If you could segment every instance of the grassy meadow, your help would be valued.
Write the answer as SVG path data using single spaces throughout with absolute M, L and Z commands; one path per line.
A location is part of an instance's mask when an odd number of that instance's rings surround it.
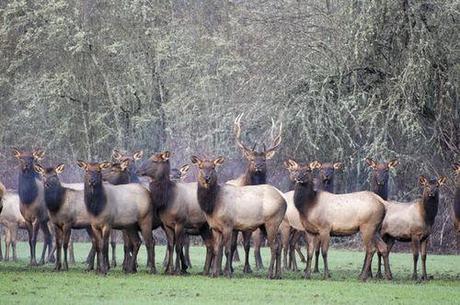
M 284 272 L 282 280 L 266 280 L 266 270 L 247 275 L 242 273 L 242 264 L 237 262 L 235 276 L 231 279 L 223 278 L 214 279 L 200 275 L 204 260 L 204 247 L 191 247 L 192 267 L 188 276 L 168 276 L 161 274 L 162 269 L 161 264 L 165 250 L 163 246 L 156 247 L 157 268 L 161 272 L 156 275 L 148 275 L 145 266 L 145 248 L 141 249 L 139 274 L 125 275 L 118 266 L 105 277 L 84 271 L 83 261 L 89 249 L 89 243 L 80 243 L 75 245 L 77 265 L 70 265 L 70 272 L 54 272 L 51 264 L 34 268 L 27 266 L 27 243 L 18 244 L 19 262 L 0 262 L 0 304 L 135 304 L 139 303 L 160 304 L 292 304 L 458 304 L 460 299 L 460 256 L 446 255 L 428 255 L 428 272 L 433 279 L 425 283 L 416 283 L 410 280 L 412 269 L 412 254 L 392 254 L 392 265 L 394 281 L 372 280 L 362 284 L 357 278 L 364 253 L 332 249 L 329 253 L 332 278 L 328 280 L 322 280 L 321 275 L 315 274 L 312 280 L 304 280 L 301 272 Z M 268 251 L 264 248 L 263 255 L 266 267 L 268 262 Z M 118 247 L 118 263 L 122 258 L 122 247 Z M 240 248 L 240 255 L 244 254 Z M 41 243 L 38 248 L 41 252 Z

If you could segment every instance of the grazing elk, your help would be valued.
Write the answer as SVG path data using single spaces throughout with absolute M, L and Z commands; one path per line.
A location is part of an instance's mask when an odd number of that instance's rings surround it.
M 64 171 L 64 164 L 60 164 L 55 167 L 44 168 L 39 164 L 35 164 L 34 167 L 36 172 L 42 176 L 44 184 L 44 197 L 46 206 L 48 210 L 50 221 L 54 226 L 56 245 L 56 254 L 55 270 L 68 270 L 68 259 L 67 259 L 72 229 L 85 229 L 88 231 L 90 224 L 90 217 L 86 209 L 84 202 L 84 191 L 66 187 L 62 185 L 58 175 Z M 62 264 L 61 254 L 62 248 L 64 253 L 64 260 Z
M 274 134 L 275 125 L 272 119 L 272 127 L 271 132 L 273 140 L 272 146 L 267 149 L 264 142 L 262 151 L 256 151 L 256 143 L 251 149 L 241 141 L 241 119 L 244 114 L 240 114 L 234 121 L 234 127 L 236 142 L 248 162 L 245 173 L 238 178 L 227 182 L 229 184 L 237 186 L 241 186 L 265 184 L 267 183 L 267 170 L 266 161 L 272 158 L 281 142 L 282 128 L 282 123 L 279 127 L 279 132 L 275 137 Z M 254 253 L 256 265 L 256 269 L 263 269 L 263 264 L 260 252 L 261 246 L 264 240 L 264 236 L 260 230 L 257 230 L 252 233 L 252 237 L 254 242 Z M 250 237 L 249 232 L 243 233 L 245 256 L 244 272 L 251 272 L 249 261 Z M 236 245 L 233 246 L 236 250 Z
M 218 185 L 216 167 L 224 162 L 223 156 L 213 160 L 203 160 L 195 156 L 191 156 L 192 163 L 198 165 L 198 187 L 197 194 L 199 205 L 206 215 L 208 223 L 212 230 L 214 246 L 213 276 L 219 276 L 221 268 L 222 247 L 225 246 L 226 263 L 225 274 L 230 277 L 232 271 L 230 266 L 232 258 L 231 253 L 233 247 L 232 242 L 234 231 L 246 232 L 261 229 L 266 233 L 269 246 L 271 250 L 271 257 L 268 275 L 269 278 L 281 278 L 281 260 L 279 240 L 277 240 L 278 230 L 286 211 L 286 201 L 280 192 L 272 186 L 265 184 L 261 185 L 237 186 L 228 184 Z
M 78 160 L 77 162 L 78 166 L 85 170 L 84 185 L 84 200 L 87 211 L 90 214 L 92 233 L 96 241 L 96 245 L 97 259 L 100 273 L 106 274 L 108 267 L 108 244 L 111 229 L 115 229 L 126 230 L 133 241 L 138 237 L 137 230 L 141 231 L 147 251 L 150 272 L 155 272 L 154 251 L 154 242 L 152 234 L 152 227 L 154 214 L 149 192 L 142 186 L 138 184 L 112 185 L 107 183 L 103 183 L 102 176 L 102 170 L 110 167 L 111 164 L 107 162 L 97 163 L 90 163 Z M 133 256 L 130 262 L 129 272 L 136 272 L 136 260 L 139 247 L 133 249 Z
M 44 234 L 44 246 L 39 264 L 45 263 L 46 248 L 48 248 L 49 254 L 47 260 L 51 262 L 55 259 L 52 254 L 52 237 L 47 224 L 49 219 L 47 210 L 45 205 L 44 198 L 43 184 L 34 168 L 35 163 L 43 158 L 45 153 L 41 150 L 27 151 L 21 151 L 13 147 L 12 152 L 19 161 L 20 165 L 18 191 L 20 202 L 20 210 L 26 222 L 26 228 L 28 232 L 30 252 L 30 265 L 35 266 L 37 265 L 35 252 L 38 232 L 40 228 Z
M 17 254 L 16 250 L 17 238 L 17 233 L 19 228 L 26 229 L 26 222 L 20 211 L 20 204 L 19 195 L 15 193 L 6 192 L 2 198 L 3 205 L 3 209 L 0 215 L 0 224 L 4 226 L 5 230 L 5 247 L 6 245 L 4 261 L 8 261 L 10 258 L 10 248 L 12 248 L 12 257 L 13 261 L 17 261 Z
M 390 160 L 389 162 L 385 162 L 379 163 L 370 158 L 366 158 L 366 162 L 372 170 L 371 179 L 371 190 L 385 200 L 388 200 L 389 187 L 388 186 L 389 174 L 390 170 L 395 168 L 399 165 L 399 161 L 396 159 Z M 377 267 L 378 269 L 376 274 L 376 278 L 382 278 L 381 266 L 382 266 L 381 260 L 382 256 L 378 251 L 377 253 L 378 258 Z M 370 274 L 372 277 L 372 269 Z
M 454 163 L 453 166 L 454 171 L 456 176 L 455 181 L 455 188 L 454 203 L 453 207 L 454 213 L 454 226 L 456 230 L 457 234 L 457 252 L 460 253 L 460 163 Z
M 207 222 L 205 214 L 201 210 L 196 196 L 197 188 L 197 183 L 179 183 L 170 180 L 170 151 L 165 151 L 154 155 L 147 159 L 138 171 L 139 176 L 146 176 L 150 178 L 150 192 L 153 204 L 163 224 L 164 229 L 166 233 L 168 244 L 167 248 L 168 254 L 168 262 L 165 268 L 165 273 L 172 274 L 181 272 L 186 273 L 188 267 L 182 250 L 184 234 L 197 235 L 201 235 L 207 248 L 207 252 L 204 269 L 204 274 L 208 274 L 210 267 L 212 256 L 212 235 Z M 175 270 L 173 266 L 173 252 L 175 248 L 177 258 Z
M 411 242 L 414 266 L 412 278 L 417 281 L 417 264 L 420 251 L 422 260 L 422 280 L 427 280 L 426 266 L 427 244 L 437 214 L 439 201 L 439 187 L 445 183 L 447 177 L 441 177 L 437 179 L 427 179 L 421 175 L 419 182 L 423 189 L 423 193 L 422 198 L 410 203 L 403 203 L 392 201 L 386 202 L 386 214 L 383 220 L 380 232 L 382 237 L 387 244 L 388 252 L 390 252 L 395 240 L 403 242 Z M 392 279 L 392 274 L 389 265 L 385 264 L 385 272 L 387 279 Z
M 370 192 L 358 192 L 338 195 L 320 190 L 315 190 L 313 179 L 313 170 L 320 168 L 321 164 L 316 161 L 309 164 L 301 165 L 290 159 L 285 163 L 288 170 L 292 172 L 296 181 L 294 193 L 294 204 L 299 212 L 301 221 L 306 231 L 318 238 L 313 238 L 308 246 L 307 266 L 305 272 L 305 278 L 311 278 L 311 262 L 316 243 L 320 242 L 324 265 L 324 278 L 330 277 L 327 258 L 330 236 L 348 236 L 360 232 L 362 237 L 366 253 L 365 262 L 365 267 L 360 276 L 361 280 L 366 280 L 371 266 L 372 257 L 375 251 L 375 245 L 381 251 L 384 257 L 385 266 L 389 262 L 385 244 L 378 234 L 378 230 L 385 214 L 384 200 Z

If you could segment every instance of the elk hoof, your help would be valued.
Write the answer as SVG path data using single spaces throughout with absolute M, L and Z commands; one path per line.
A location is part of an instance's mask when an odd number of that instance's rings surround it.
M 54 254 L 53 256 L 49 256 L 47 260 L 48 263 L 55 263 L 56 259 L 55 260 Z
M 413 274 L 412 276 L 412 280 L 417 281 L 418 279 L 418 278 L 417 274 Z
M 382 273 L 381 272 L 377 272 L 375 276 L 375 278 L 381 280 L 379 279 L 383 279 Z
M 54 268 L 54 271 L 60 271 L 62 266 L 60 263 L 57 263 Z
M 38 266 L 37 262 L 34 260 L 32 261 L 31 261 L 29 265 L 33 267 Z
M 392 274 L 390 273 L 391 274 L 386 274 L 386 280 L 390 280 L 389 281 L 393 280 Z
M 331 278 L 331 277 L 330 273 L 325 273 L 323 276 L 323 280 L 326 280 Z
M 117 265 L 116 261 L 114 261 L 112 260 L 110 267 L 115 268 Z
M 39 265 L 44 265 L 45 263 L 44 259 L 41 259 L 38 264 Z
M 425 282 L 430 280 L 430 278 L 428 276 L 424 275 L 420 278 L 420 281 Z
M 243 272 L 246 273 L 252 273 L 251 267 L 249 265 L 245 265 L 243 269 Z
M 311 279 L 311 274 L 309 272 L 305 272 L 304 275 L 304 279 L 308 279 L 306 280 Z
M 152 274 L 156 274 L 157 272 L 156 268 L 155 267 L 151 267 L 149 270 L 149 273 Z
M 313 271 L 313 273 L 319 273 L 320 272 L 318 268 L 315 268 Z

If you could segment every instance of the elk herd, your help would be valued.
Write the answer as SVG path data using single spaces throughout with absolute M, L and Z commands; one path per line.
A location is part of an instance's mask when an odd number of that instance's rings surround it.
M 426 259 L 428 242 L 438 210 L 440 189 L 446 182 L 446 177 L 428 178 L 420 176 L 418 182 L 422 190 L 420 197 L 410 202 L 389 201 L 389 171 L 398 166 L 398 160 L 380 163 L 368 158 L 365 161 L 371 170 L 371 190 L 342 194 L 334 194 L 334 173 L 343 169 L 342 163 L 299 162 L 292 159 L 284 160 L 284 166 L 291 182 L 291 190 L 284 193 L 267 182 L 267 161 L 271 159 L 282 142 L 282 124 L 277 129 L 272 121 L 272 143 L 267 147 L 247 146 L 241 139 L 241 114 L 234 121 L 236 143 L 247 163 L 244 175 L 221 184 L 218 169 L 226 162 L 223 156 L 212 158 L 193 155 L 190 159 L 197 172 L 197 182 L 183 182 L 192 165 L 185 165 L 178 169 L 171 169 L 169 151 L 155 153 L 143 161 L 143 151 L 126 154 L 114 149 L 111 162 L 93 162 L 78 160 L 77 164 L 83 171 L 83 183 L 61 183 L 60 175 L 66 169 L 64 164 L 48 167 L 42 164 L 46 152 L 40 150 L 26 151 L 14 148 L 12 152 L 19 164 L 19 173 L 17 193 L 6 189 L 0 182 L 0 223 L 4 227 L 6 247 L 5 255 L 0 251 L 0 259 L 9 260 L 12 249 L 12 260 L 17 260 L 16 245 L 18 229 L 27 229 L 30 254 L 30 265 L 34 266 L 48 262 L 54 262 L 56 270 L 67 270 L 74 261 L 71 230 L 86 230 L 92 242 L 92 248 L 86 260 L 87 269 L 103 274 L 116 265 L 115 248 L 116 232 L 122 231 L 124 256 L 122 267 L 125 273 L 137 272 L 137 256 L 142 244 L 146 247 L 148 272 L 156 273 L 154 229 L 164 230 L 167 240 L 167 250 L 163 263 L 166 274 L 185 274 L 192 263 L 188 252 L 191 235 L 201 236 L 206 249 L 206 254 L 203 274 L 215 277 L 222 275 L 231 276 L 241 232 L 244 255 L 244 273 L 251 273 L 250 260 L 250 245 L 254 245 L 255 269 L 263 268 L 260 249 L 266 240 L 270 250 L 268 279 L 280 278 L 282 270 L 297 270 L 296 252 L 306 264 L 304 276 L 310 278 L 312 272 L 319 272 L 318 264 L 320 253 L 323 261 L 323 278 L 329 278 L 328 253 L 331 237 L 360 234 L 365 252 L 360 278 L 365 280 L 372 276 L 372 260 L 376 251 L 378 256 L 376 278 L 382 278 L 382 259 L 385 279 L 392 279 L 389 256 L 395 241 L 410 243 L 413 255 L 413 279 L 418 280 L 417 265 L 421 253 L 422 271 L 421 280 L 427 280 Z M 454 220 L 455 229 L 460 237 L 460 163 L 453 165 L 455 177 Z M 44 245 L 39 261 L 36 255 L 36 243 L 39 230 L 43 231 Z M 306 245 L 306 259 L 302 254 L 299 243 L 303 239 Z M 112 249 L 112 262 L 109 261 L 109 245 Z

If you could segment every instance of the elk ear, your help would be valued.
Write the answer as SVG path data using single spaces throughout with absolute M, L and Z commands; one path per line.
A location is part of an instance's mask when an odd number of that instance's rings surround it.
M 88 166 L 89 165 L 85 162 L 81 160 L 77 160 L 77 165 L 81 168 L 85 170 L 87 170 Z
M 388 168 L 392 169 L 393 168 L 394 168 L 399 165 L 399 161 L 396 159 L 394 159 L 388 162 Z
M 143 155 L 143 150 L 139 150 L 135 152 L 134 152 L 133 156 L 134 160 L 138 160 L 142 159 Z
M 113 165 L 112 164 L 111 162 L 101 162 L 100 164 L 99 162 L 99 167 L 101 170 L 109 168 Z
M 162 160 L 165 161 L 169 160 L 169 159 L 171 155 L 172 154 L 168 151 L 165 151 L 160 154 Z
M 370 158 L 366 158 L 365 160 L 369 167 L 373 168 L 374 170 L 377 166 L 377 163 L 372 159 Z
M 213 162 L 215 166 L 219 166 L 223 164 L 224 162 L 224 157 L 222 156 L 220 156 L 213 161 Z
M 124 171 L 129 167 L 129 162 L 131 161 L 127 160 L 125 160 L 121 162 L 120 165 L 121 170 Z
M 318 161 L 314 161 L 309 164 L 311 170 L 313 170 L 321 168 L 321 163 Z
M 271 151 L 267 151 L 265 154 L 265 158 L 268 160 L 272 158 L 275 154 L 276 151 L 274 150 L 269 150 Z
M 294 170 L 298 168 L 298 163 L 295 161 L 291 159 L 288 159 L 284 161 L 284 166 L 290 171 Z
M 45 169 L 39 164 L 34 164 L 34 170 L 38 173 L 42 175 L 46 174 L 45 173 Z
M 337 162 L 333 164 L 333 168 L 336 170 L 342 170 L 343 168 L 343 163 L 341 162 Z
M 460 163 L 454 163 L 453 166 L 454 171 L 456 172 L 460 172 Z
M 37 149 L 39 150 L 35 150 L 33 153 L 34 158 L 37 160 L 41 160 L 44 158 L 45 152 L 43 150 Z
M 428 185 L 428 181 L 424 176 L 420 176 L 419 179 L 419 184 L 423 186 L 424 186 Z
M 202 162 L 197 156 L 193 155 L 192 157 L 191 155 L 191 160 L 192 164 L 195 164 L 200 165 Z
M 59 174 L 63 172 L 65 168 L 65 165 L 63 164 L 59 164 L 56 168 L 55 170 L 57 174 Z
M 20 150 L 14 147 L 13 146 L 12 151 L 13 156 L 17 158 L 18 159 L 20 158 L 21 154 Z
M 181 174 L 181 178 L 185 178 L 190 168 L 190 165 L 188 164 L 186 164 L 182 166 L 179 170 Z
M 443 176 L 442 176 L 438 178 L 438 185 L 440 186 L 444 185 L 447 179 L 447 177 Z
M 117 161 L 121 159 L 122 157 L 122 155 L 119 150 L 115 149 L 114 148 L 112 155 L 112 159 L 117 160 Z

